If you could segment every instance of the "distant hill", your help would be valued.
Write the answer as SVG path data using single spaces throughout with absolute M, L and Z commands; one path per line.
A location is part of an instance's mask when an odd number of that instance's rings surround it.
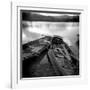
M 44 21 L 57 22 L 79 22 L 79 16 L 71 16 L 67 15 L 57 16 L 45 16 L 37 14 L 25 13 L 27 12 L 24 13 L 23 11 L 22 16 L 22 20 L 29 21 Z

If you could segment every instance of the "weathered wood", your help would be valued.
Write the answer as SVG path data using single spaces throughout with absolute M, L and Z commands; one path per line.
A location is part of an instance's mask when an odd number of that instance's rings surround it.
M 66 75 L 66 71 L 65 73 L 64 70 L 59 64 L 56 60 L 53 50 L 49 50 L 48 53 L 50 60 L 51 63 L 53 68 L 54 68 L 55 71 L 57 75 L 62 75 L 60 76 Z
M 48 52 L 48 55 L 50 59 L 50 63 L 52 64 L 53 69 L 54 69 L 56 74 L 61 76 L 73 74 L 73 70 L 72 69 L 64 68 L 61 66 L 59 64 L 56 60 L 54 53 L 52 49 L 51 48 Z

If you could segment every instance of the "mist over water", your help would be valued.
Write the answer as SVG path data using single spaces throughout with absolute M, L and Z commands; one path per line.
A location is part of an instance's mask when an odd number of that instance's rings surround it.
M 31 41 L 35 40 L 44 36 L 45 35 L 53 36 L 54 35 L 62 36 L 67 43 L 71 44 L 71 45 L 75 43 L 77 39 L 77 34 L 79 34 L 79 23 L 77 22 L 44 22 L 38 21 L 36 22 L 32 21 L 34 22 L 24 21 L 22 22 L 22 26 L 25 26 L 23 27 L 22 28 L 22 42 L 23 44 L 28 42 Z

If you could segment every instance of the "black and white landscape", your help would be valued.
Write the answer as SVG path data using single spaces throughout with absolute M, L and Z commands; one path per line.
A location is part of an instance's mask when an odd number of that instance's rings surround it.
M 21 13 L 21 26 L 22 38 L 21 43 L 22 47 L 21 54 L 22 58 L 21 63 L 21 74 L 22 78 L 27 78 L 40 77 L 59 76 L 66 76 L 79 75 L 80 68 L 79 67 L 79 28 L 79 13 L 63 12 L 57 12 L 39 11 L 34 11 L 26 10 L 28 11 L 22 10 Z

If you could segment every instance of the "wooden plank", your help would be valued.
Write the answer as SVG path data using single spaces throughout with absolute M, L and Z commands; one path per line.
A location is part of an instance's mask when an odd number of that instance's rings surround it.
M 63 67 L 59 65 L 59 64 L 56 60 L 54 53 L 54 52 L 51 48 L 48 52 L 49 60 L 50 58 L 50 63 L 51 63 L 54 70 L 56 74 L 61 76 L 66 75 L 70 75 L 71 72 L 72 74 L 72 70 L 63 68 Z
M 57 66 L 55 62 L 55 57 L 53 52 L 54 51 L 50 49 L 48 52 L 49 60 L 56 74 L 57 75 L 61 75 L 59 71 L 58 70 Z

